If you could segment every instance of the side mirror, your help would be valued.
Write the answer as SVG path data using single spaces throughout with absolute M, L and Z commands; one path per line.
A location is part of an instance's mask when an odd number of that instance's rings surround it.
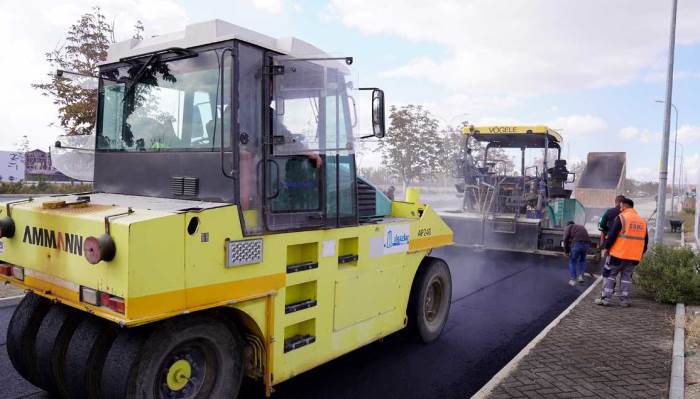
M 372 93 L 372 125 L 374 136 L 378 138 L 383 138 L 385 135 L 385 109 L 384 94 L 383 90 L 375 89 Z
M 372 134 L 360 138 L 367 138 L 372 137 L 383 138 L 385 135 L 385 103 L 383 90 L 376 88 L 361 88 L 358 90 L 372 90 Z

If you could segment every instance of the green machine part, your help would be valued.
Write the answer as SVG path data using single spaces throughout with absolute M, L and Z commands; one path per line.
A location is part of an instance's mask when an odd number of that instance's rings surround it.
M 573 221 L 578 224 L 585 224 L 585 209 L 579 201 L 575 199 L 569 199 L 559 198 L 551 201 L 547 208 L 548 208 L 550 226 L 546 227 L 565 227 L 566 223 L 570 221 Z

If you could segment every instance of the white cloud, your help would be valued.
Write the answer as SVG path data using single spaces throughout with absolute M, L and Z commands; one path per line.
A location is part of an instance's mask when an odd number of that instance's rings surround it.
M 252 4 L 255 8 L 274 14 L 278 15 L 282 13 L 284 9 L 284 0 L 252 0 Z
M 638 167 L 636 168 L 628 169 L 627 176 L 629 178 L 640 181 L 653 181 L 658 180 L 658 169 L 654 169 L 647 167 Z
M 612 3 L 606 0 L 574 1 L 535 0 L 524 2 L 504 2 L 487 0 L 426 2 L 421 0 L 388 0 L 380 2 L 369 0 L 332 0 L 327 14 L 332 15 L 346 25 L 370 34 L 392 35 L 416 42 L 436 44 L 444 48 L 446 55 L 418 57 L 403 65 L 384 72 L 383 77 L 421 78 L 460 92 L 497 93 L 528 95 L 622 84 L 638 79 L 661 58 L 665 56 L 668 34 L 669 3 L 652 0 L 622 0 Z M 700 2 L 681 2 L 678 14 L 678 44 L 690 44 L 700 41 L 700 25 L 692 23 L 700 18 Z
M 649 130 L 632 126 L 628 126 L 621 129 L 619 133 L 623 139 L 633 141 L 637 141 L 643 143 L 649 143 L 650 141 L 659 137 L 659 134 L 650 132 Z
M 691 143 L 700 140 L 700 126 L 684 124 L 678 128 L 678 143 Z
M 567 116 L 561 116 L 546 123 L 551 128 L 559 130 L 567 136 L 576 135 L 574 136 L 586 135 L 592 133 L 602 133 L 608 126 L 607 122 L 602 118 L 591 115 L 571 115 Z
M 6 95 L 0 96 L 0 149 L 12 149 L 22 135 L 27 134 L 33 147 L 47 148 L 62 131 L 59 127 L 48 125 L 57 121 L 57 111 L 50 98 L 42 96 L 39 91 L 32 89 L 30 85 L 42 81 L 50 69 L 44 58 L 44 53 L 62 45 L 68 29 L 83 13 L 90 12 L 94 5 L 100 6 L 109 23 L 115 22 L 117 40 L 123 40 L 133 35 L 133 25 L 140 19 L 146 27 L 145 36 L 166 33 L 182 29 L 188 21 L 184 8 L 178 0 L 73 0 L 69 3 L 37 0 L 27 0 L 20 2 L 5 2 L 0 16 L 0 36 L 4 38 L 1 50 L 7 56 L 0 65 L 0 86 Z
M 645 82 L 652 83 L 664 82 L 667 78 L 667 74 L 666 70 L 662 69 L 657 69 L 647 73 L 643 79 Z M 695 80 L 700 79 L 700 71 L 680 70 L 678 71 L 674 71 L 674 81 L 685 80 Z
M 682 177 L 683 182 L 694 185 L 699 183 L 700 173 L 700 154 L 695 154 L 688 156 L 684 157 L 683 168 L 684 177 Z M 680 164 L 679 169 L 680 171 Z

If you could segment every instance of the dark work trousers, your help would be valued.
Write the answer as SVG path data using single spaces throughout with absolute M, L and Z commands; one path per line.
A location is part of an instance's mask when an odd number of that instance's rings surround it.
M 621 260 L 620 264 L 616 265 L 611 265 L 608 258 L 603 270 L 603 286 L 602 297 L 608 300 L 611 299 L 614 291 L 618 274 L 620 275 L 620 292 L 619 296 L 621 304 L 629 303 L 629 296 L 633 284 L 632 280 L 635 266 L 637 262 L 626 260 Z

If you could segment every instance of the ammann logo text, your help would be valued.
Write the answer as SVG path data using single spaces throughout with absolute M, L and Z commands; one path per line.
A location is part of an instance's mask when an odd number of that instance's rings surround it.
M 39 246 L 61 250 L 73 254 L 82 256 L 83 238 L 82 236 L 75 234 L 58 232 L 44 228 L 26 226 L 23 235 L 23 242 Z

